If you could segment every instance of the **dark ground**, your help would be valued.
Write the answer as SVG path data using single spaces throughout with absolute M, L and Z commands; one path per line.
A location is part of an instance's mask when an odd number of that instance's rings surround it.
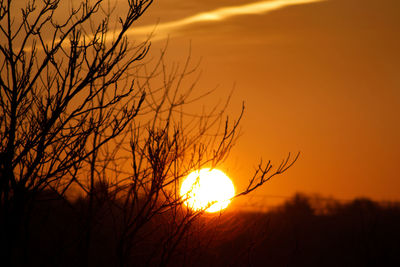
M 205 215 L 190 225 L 190 229 L 173 250 L 168 266 L 400 266 L 400 203 L 379 203 L 366 199 L 358 199 L 344 204 L 333 200 L 328 202 L 297 194 L 285 204 L 265 213 L 247 212 L 226 212 L 220 215 Z M 157 217 L 139 231 L 132 240 L 132 248 L 124 262 L 118 261 L 118 245 L 121 229 L 122 214 L 108 200 L 95 205 L 96 215 L 90 231 L 90 246 L 85 247 L 83 240 L 88 236 L 83 215 L 87 205 L 85 198 L 72 203 L 51 197 L 50 193 L 37 199 L 21 240 L 21 253 L 15 257 L 25 257 L 25 262 L 15 259 L 16 265 L 45 266 L 117 266 L 117 261 L 124 266 L 156 266 L 165 264 L 161 260 L 162 246 L 171 245 L 166 240 L 173 231 L 170 215 L 166 214 Z

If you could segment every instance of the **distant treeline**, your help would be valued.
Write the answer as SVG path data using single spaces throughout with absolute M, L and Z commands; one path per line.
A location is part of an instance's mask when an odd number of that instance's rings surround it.
M 378 203 L 365 198 L 344 203 L 339 201 L 310 197 L 298 193 L 291 199 L 275 209 L 265 213 L 258 213 L 236 214 L 238 223 L 236 228 L 234 237 L 230 240 L 219 244 L 215 260 L 230 266 L 400 266 L 400 203 Z
M 121 255 L 119 248 L 120 237 L 130 235 L 121 235 L 124 216 L 117 207 L 121 204 L 118 199 L 110 199 L 104 196 L 94 203 L 95 223 L 89 226 L 85 221 L 84 216 L 89 201 L 83 198 L 71 202 L 58 198 L 50 192 L 43 192 L 36 199 L 19 241 L 21 245 L 20 253 L 14 256 L 15 265 L 46 266 L 164 266 L 165 253 L 170 253 L 169 266 L 400 266 L 400 203 L 379 203 L 366 199 L 358 199 L 344 204 L 333 200 L 320 203 L 314 198 L 298 194 L 280 206 L 266 213 L 248 212 L 225 212 L 221 214 L 205 214 L 189 224 L 190 229 L 175 244 L 172 240 L 178 240 L 174 233 L 174 216 L 180 215 L 170 213 L 162 214 L 133 236 L 129 251 L 125 251 L 124 261 L 120 260 Z M 83 246 L 88 235 L 90 246 Z

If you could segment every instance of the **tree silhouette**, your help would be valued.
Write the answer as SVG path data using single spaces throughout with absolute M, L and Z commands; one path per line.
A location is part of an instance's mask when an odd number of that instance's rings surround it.
M 153 251 L 153 259 L 157 258 L 160 265 L 166 265 L 193 223 L 204 211 L 192 211 L 181 205 L 183 200 L 178 193 L 180 180 L 192 170 L 206 166 L 214 168 L 225 159 L 236 139 L 241 115 L 233 122 L 224 115 L 225 107 L 218 105 L 208 112 L 188 112 L 186 108 L 211 93 L 199 94 L 195 89 L 196 80 L 192 77 L 196 69 L 190 62 L 190 52 L 185 64 L 167 67 L 164 49 L 155 63 L 143 61 L 151 46 L 148 40 L 138 44 L 128 39 L 127 33 L 151 4 L 152 0 L 126 0 L 123 14 L 115 15 L 114 7 L 104 0 L 72 2 L 67 14 L 60 0 L 29 1 L 18 11 L 19 3 L 9 0 L 0 2 L 0 172 L 1 252 L 4 259 L 16 265 L 28 265 L 30 225 L 33 207 L 43 192 L 52 192 L 52 196 L 73 207 L 73 195 L 80 195 L 84 202 L 79 213 L 80 228 L 79 243 L 81 265 L 90 265 L 90 253 L 93 242 L 93 232 L 105 209 L 113 219 L 116 238 L 115 253 L 120 265 L 126 265 L 142 236 L 142 230 L 168 213 L 168 225 L 162 235 L 157 236 L 160 246 Z M 249 184 L 238 196 L 251 192 L 274 176 L 287 170 L 297 160 L 289 155 L 275 171 L 270 163 L 260 164 Z

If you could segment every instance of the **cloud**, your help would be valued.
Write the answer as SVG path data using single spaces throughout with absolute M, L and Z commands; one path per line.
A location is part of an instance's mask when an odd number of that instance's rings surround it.
M 326 1 L 328 0 L 271 0 L 267 1 L 261 1 L 243 5 L 223 7 L 206 12 L 201 12 L 185 18 L 173 21 L 162 23 L 155 25 L 151 25 L 136 27 L 134 27 L 127 31 L 126 35 L 133 37 L 139 41 L 151 40 L 152 41 L 159 41 L 167 38 L 175 32 L 184 27 L 204 22 L 216 22 L 228 19 L 233 17 L 242 15 L 263 14 L 289 6 L 307 4 L 318 2 Z M 106 41 L 110 41 L 114 39 L 116 33 L 110 32 L 106 37 Z M 86 35 L 87 39 L 92 39 L 94 35 Z M 27 47 L 24 51 L 31 51 L 32 47 Z M 46 43 L 51 45 L 51 40 Z M 67 43 L 63 44 L 67 46 Z
M 327 0 L 276 0 L 274 1 L 261 1 L 243 5 L 224 7 L 213 10 L 212 11 L 199 13 L 179 20 L 163 23 L 153 26 L 144 26 L 132 29 L 128 31 L 128 35 L 135 36 L 147 36 L 151 33 L 155 33 L 152 39 L 153 41 L 167 38 L 168 35 L 186 26 L 204 22 L 215 22 L 225 20 L 229 18 L 242 15 L 263 14 L 289 6 L 306 4 L 325 1 Z

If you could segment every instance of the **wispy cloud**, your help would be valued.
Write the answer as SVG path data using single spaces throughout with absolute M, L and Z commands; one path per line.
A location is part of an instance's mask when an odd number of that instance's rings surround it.
M 328 0 L 272 0 L 268 1 L 261 1 L 243 5 L 223 7 L 207 12 L 203 12 L 181 19 L 160 24 L 137 27 L 128 30 L 127 35 L 139 40 L 148 40 L 151 35 L 150 41 L 157 41 L 165 39 L 183 27 L 204 22 L 216 22 L 228 19 L 229 18 L 242 15 L 263 14 L 289 6 L 306 4 L 325 1 Z M 106 37 L 106 41 L 111 41 L 114 37 L 113 32 L 110 31 L 108 36 Z M 29 51 L 33 48 L 32 47 L 28 47 L 24 50 Z M 87 35 L 88 39 L 94 38 L 92 35 Z M 48 45 L 52 44 L 49 40 Z M 63 44 L 67 46 L 67 43 Z
M 313 3 L 318 2 L 325 1 L 327 0 L 277 0 L 273 1 L 262 1 L 243 5 L 224 7 L 213 10 L 212 11 L 199 13 L 189 17 L 174 21 L 159 24 L 156 26 L 144 26 L 131 29 L 128 33 L 128 35 L 142 36 L 146 36 L 153 31 L 155 35 L 152 39 L 153 41 L 163 39 L 169 35 L 183 27 L 203 22 L 215 22 L 224 20 L 235 16 L 257 14 L 263 14 L 289 6 Z

